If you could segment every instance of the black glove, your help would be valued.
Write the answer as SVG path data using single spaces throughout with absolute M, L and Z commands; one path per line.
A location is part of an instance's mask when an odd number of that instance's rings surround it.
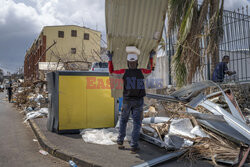
M 150 54 L 150 58 L 153 58 L 156 53 L 154 50 L 151 50 Z
M 113 52 L 107 51 L 106 55 L 108 56 L 110 62 L 111 60 L 112 62 Z

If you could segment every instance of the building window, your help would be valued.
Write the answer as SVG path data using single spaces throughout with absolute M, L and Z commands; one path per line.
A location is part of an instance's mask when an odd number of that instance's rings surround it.
M 76 54 L 76 48 L 71 48 L 71 54 Z
M 89 40 L 89 33 L 84 33 L 84 40 Z
M 71 30 L 71 36 L 73 37 L 77 37 L 77 31 L 75 30 Z
M 64 38 L 64 31 L 58 31 L 58 37 L 60 38 Z

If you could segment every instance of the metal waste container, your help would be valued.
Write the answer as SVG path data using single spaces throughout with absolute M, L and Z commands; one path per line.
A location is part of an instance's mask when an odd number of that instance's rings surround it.
M 105 72 L 82 72 L 60 71 L 55 72 L 51 72 L 47 74 L 48 87 L 49 99 L 49 111 L 47 125 L 47 130 L 58 133 L 79 133 L 80 129 L 91 128 L 99 128 L 114 127 L 117 120 L 117 114 L 115 99 L 111 95 L 110 83 L 109 78 L 109 74 Z

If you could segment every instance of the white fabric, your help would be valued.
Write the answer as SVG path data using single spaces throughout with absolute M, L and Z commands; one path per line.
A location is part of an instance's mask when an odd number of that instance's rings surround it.
M 127 59 L 129 61 L 134 61 L 138 60 L 138 58 L 136 54 L 128 54 Z
M 114 128 L 109 128 L 107 129 L 86 129 L 81 132 L 82 137 L 85 142 L 87 143 L 91 143 L 103 145 L 112 145 L 116 144 L 115 141 L 117 140 L 118 134 L 118 130 Z

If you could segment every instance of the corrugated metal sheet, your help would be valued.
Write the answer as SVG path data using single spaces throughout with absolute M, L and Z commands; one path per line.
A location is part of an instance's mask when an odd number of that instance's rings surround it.
M 136 46 L 140 49 L 141 53 L 138 60 L 139 64 L 139 68 L 146 68 L 148 63 L 149 57 L 149 52 L 153 49 L 157 47 L 162 35 L 167 8 L 168 0 L 106 0 L 105 9 L 106 7 L 106 28 L 107 34 L 108 50 L 113 51 L 114 53 L 113 62 L 115 70 L 125 68 L 127 68 L 127 60 L 126 62 L 127 55 L 125 51 L 126 46 Z

